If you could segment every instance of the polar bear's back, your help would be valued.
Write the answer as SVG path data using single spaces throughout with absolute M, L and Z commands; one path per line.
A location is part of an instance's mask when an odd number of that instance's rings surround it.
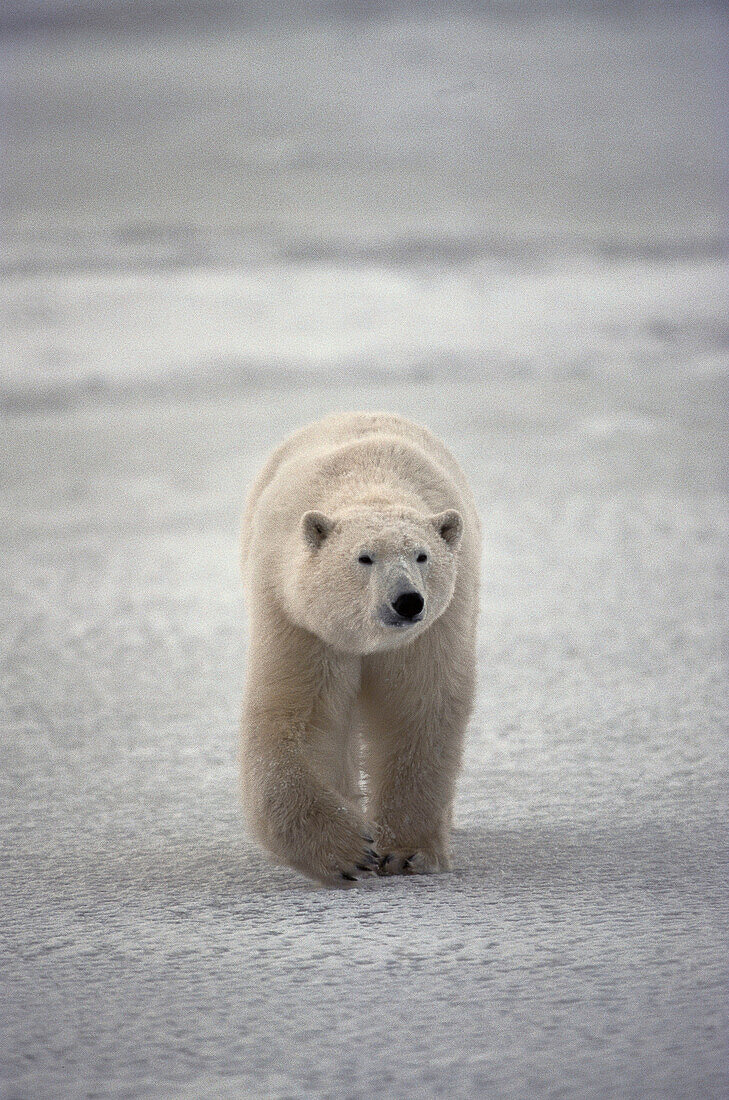
M 468 488 L 465 478 L 457 462 L 439 438 L 426 428 L 395 414 L 382 413 L 351 412 L 332 415 L 307 425 L 293 433 L 274 450 L 259 475 L 252 489 L 248 502 L 249 508 L 254 508 L 258 498 L 285 463 L 294 460 L 300 465 L 343 444 L 387 437 L 395 437 L 414 444 L 431 457 L 450 475 L 461 489 Z
M 434 509 L 457 506 L 471 514 L 477 524 L 475 505 L 466 479 L 455 459 L 438 437 L 424 427 L 394 414 L 382 413 L 351 412 L 331 415 L 297 430 L 274 450 L 255 481 L 247 501 L 243 527 L 243 562 L 245 566 L 257 506 L 268 489 L 275 491 L 277 483 L 284 483 L 299 501 L 301 513 L 308 508 L 322 506 L 316 495 L 307 499 L 306 489 L 314 486 L 317 472 L 325 465 L 336 464 L 339 455 L 343 464 L 388 448 L 399 449 L 411 468 L 422 472 L 427 483 L 441 482 L 445 496 Z M 453 494 L 458 499 L 447 499 Z
M 442 442 L 428 429 L 395 414 L 381 413 L 351 412 L 332 415 L 306 426 L 293 434 L 272 456 L 281 455 L 281 461 L 310 452 L 318 452 L 343 444 L 362 441 L 366 439 L 397 438 L 416 445 L 427 454 L 434 458 L 459 482 L 465 484 L 465 480 L 458 464 Z

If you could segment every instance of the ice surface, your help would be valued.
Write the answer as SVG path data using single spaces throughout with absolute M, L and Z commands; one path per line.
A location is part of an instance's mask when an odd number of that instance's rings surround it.
M 720 9 L 652 8 L 659 14 L 458 16 L 223 28 L 205 35 L 104 32 L 10 39 L 6 246 L 2 290 L 0 564 L 2 787 L 0 794 L 0 1094 L 4 1097 L 567 1097 L 571 1098 L 727 1096 L 727 546 L 727 282 L 718 196 L 725 153 L 718 139 Z M 458 800 L 453 874 L 371 882 L 339 894 L 268 863 L 245 839 L 237 803 L 236 738 L 246 630 L 237 574 L 237 528 L 245 487 L 271 447 L 296 426 L 335 408 L 389 408 L 427 423 L 448 442 L 473 480 L 485 529 L 479 693 Z

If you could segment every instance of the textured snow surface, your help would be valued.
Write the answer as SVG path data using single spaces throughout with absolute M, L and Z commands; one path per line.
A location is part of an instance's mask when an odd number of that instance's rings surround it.
M 382 22 L 191 38 L 117 35 L 13 42 L 7 263 L 0 305 L 6 339 L 0 364 L 0 738 L 0 1096 L 4 1098 L 397 1097 L 725 1098 L 729 1091 L 728 1029 L 727 688 L 727 268 L 716 240 L 720 150 L 712 128 L 713 68 L 725 18 L 707 7 L 688 19 L 529 20 Z M 330 410 L 385 407 L 426 423 L 448 442 L 470 475 L 482 513 L 485 541 L 478 694 L 459 795 L 451 875 L 370 882 L 334 893 L 270 864 L 246 841 L 238 808 L 236 741 L 246 631 L 237 571 L 237 530 L 245 488 L 272 446 L 295 427 Z M 257 108 L 247 114 L 228 97 L 243 57 Z M 239 128 L 270 105 L 281 126 L 269 141 Z M 493 132 L 497 163 L 465 138 L 476 120 Z M 166 135 L 148 191 L 139 173 L 154 134 Z M 381 115 L 373 114 L 362 72 L 375 71 Z M 251 206 L 257 186 L 274 188 L 272 208 Z M 312 41 L 330 67 L 311 63 Z
M 727 507 L 721 472 L 725 400 L 706 379 L 671 387 L 507 379 L 487 384 L 374 386 L 343 393 L 309 386 L 293 393 L 259 390 L 236 400 L 123 405 L 15 416 L 4 422 L 3 570 L 3 795 L 2 802 L 3 1076 L 7 1097 L 54 1096 L 712 1096 L 726 1095 L 727 699 L 725 666 Z M 271 443 L 297 424 L 335 407 L 389 407 L 418 417 L 446 437 L 472 474 L 486 533 L 479 693 L 458 804 L 454 873 L 439 878 L 377 881 L 335 894 L 270 865 L 245 841 L 237 808 L 236 728 L 243 655 L 235 530 L 241 490 Z

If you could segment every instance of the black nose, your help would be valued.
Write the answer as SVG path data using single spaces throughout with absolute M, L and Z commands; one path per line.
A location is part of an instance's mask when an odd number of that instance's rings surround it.
M 392 603 L 392 607 L 397 614 L 402 618 L 406 620 L 412 621 L 416 619 L 422 611 L 424 606 L 424 598 L 416 591 L 409 591 L 400 594 Z

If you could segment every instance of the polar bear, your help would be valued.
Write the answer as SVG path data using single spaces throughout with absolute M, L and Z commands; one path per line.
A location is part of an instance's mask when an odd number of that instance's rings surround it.
M 362 871 L 382 874 L 429 873 L 450 869 L 449 837 L 455 786 L 474 693 L 480 547 L 480 529 L 474 499 L 462 471 L 443 443 L 426 428 L 392 414 L 347 413 L 331 416 L 297 431 L 273 452 L 250 491 L 243 522 L 242 563 L 249 622 L 249 642 L 242 724 L 241 768 L 244 809 L 251 832 L 273 857 L 326 884 L 351 885 Z

